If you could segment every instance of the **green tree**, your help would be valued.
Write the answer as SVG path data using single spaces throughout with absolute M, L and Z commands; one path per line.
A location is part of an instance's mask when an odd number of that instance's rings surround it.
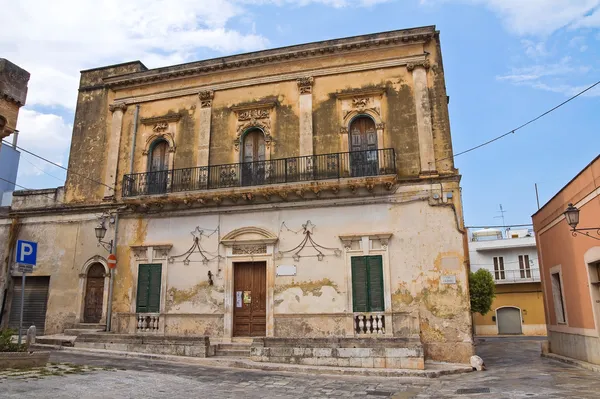
M 469 278 L 469 284 L 471 307 L 471 311 L 484 315 L 490 311 L 493 300 L 495 297 L 495 283 L 492 275 L 487 269 L 480 269 L 475 272 L 471 272 Z

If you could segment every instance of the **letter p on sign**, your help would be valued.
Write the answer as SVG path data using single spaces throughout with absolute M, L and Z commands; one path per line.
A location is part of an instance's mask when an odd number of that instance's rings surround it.
M 17 263 L 27 265 L 31 265 L 36 266 L 37 250 L 37 242 L 31 242 L 22 240 L 18 240 L 17 243 L 16 259 Z

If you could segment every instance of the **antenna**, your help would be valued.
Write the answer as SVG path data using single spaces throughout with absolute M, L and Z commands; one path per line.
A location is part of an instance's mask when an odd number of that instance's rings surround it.
M 502 204 L 499 205 L 500 211 L 498 211 L 500 214 L 500 216 L 496 216 L 493 218 L 501 218 L 502 220 L 502 224 L 504 231 L 505 234 L 507 230 L 505 220 L 504 215 L 507 211 L 504 210 Z

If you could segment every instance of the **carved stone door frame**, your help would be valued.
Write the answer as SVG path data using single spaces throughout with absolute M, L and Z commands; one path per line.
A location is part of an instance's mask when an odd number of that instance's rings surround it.
M 98 324 L 105 324 L 106 322 L 108 299 L 110 272 L 105 258 L 104 257 L 96 255 L 86 261 L 80 270 L 79 279 L 79 294 L 80 298 L 78 306 L 78 311 L 76 321 L 78 323 L 83 323 L 84 321 L 85 302 L 87 282 L 88 272 L 91 266 L 97 263 L 101 264 L 104 268 L 105 272 L 104 277 L 104 286 L 103 295 L 102 316 Z

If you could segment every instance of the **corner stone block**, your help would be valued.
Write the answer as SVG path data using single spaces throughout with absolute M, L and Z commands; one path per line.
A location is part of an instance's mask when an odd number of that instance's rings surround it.
M 402 359 L 400 358 L 386 358 L 386 366 L 384 367 L 389 368 L 398 369 L 402 368 Z
M 425 370 L 424 362 L 424 358 L 402 358 L 401 361 L 402 368 L 407 369 Z
M 422 354 L 417 352 L 419 351 L 415 348 L 385 348 L 385 357 L 392 358 L 418 357 L 423 355 Z

